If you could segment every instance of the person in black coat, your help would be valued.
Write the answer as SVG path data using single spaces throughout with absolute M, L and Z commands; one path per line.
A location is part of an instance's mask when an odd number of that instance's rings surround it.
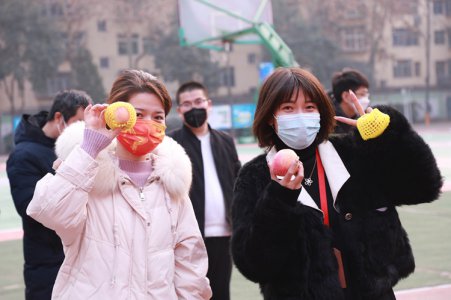
M 211 128 L 208 123 L 208 116 L 212 108 L 212 104 L 205 86 L 198 82 L 191 81 L 183 84 L 179 87 L 176 96 L 178 106 L 177 111 L 183 121 L 183 127 L 168 133 L 174 140 L 181 144 L 190 158 L 193 169 L 193 180 L 190 192 L 190 197 L 198 224 L 206 245 L 209 261 L 208 276 L 213 294 L 212 300 L 230 300 L 230 285 L 232 266 L 230 251 L 230 236 L 231 232 L 230 219 L 230 209 L 233 191 L 233 185 L 241 165 L 233 139 L 228 134 Z
M 234 262 L 241 273 L 250 280 L 259 283 L 264 299 L 291 300 L 311 299 L 326 300 L 376 300 L 394 299 L 393 286 L 414 271 L 415 265 L 407 234 L 401 225 L 396 206 L 430 202 L 438 198 L 442 184 L 442 178 L 431 150 L 400 113 L 385 105 L 365 114 L 355 95 L 350 92 L 360 115 L 357 121 L 340 116 L 335 119 L 357 127 L 348 135 L 328 136 L 334 130 L 334 109 L 318 80 L 309 72 L 299 68 L 279 68 L 264 82 L 259 95 L 253 126 L 253 131 L 261 147 L 266 147 L 268 151 L 242 166 L 235 184 L 232 211 L 232 234 L 231 249 Z M 282 149 L 292 149 L 300 159 L 291 159 L 288 171 L 284 176 L 276 176 L 278 165 L 273 156 Z
M 37 182 L 48 173 L 54 173 L 52 166 L 56 158 L 54 148 L 56 139 L 69 124 L 79 120 L 83 120 L 84 110 L 92 100 L 85 92 L 74 90 L 57 93 L 49 113 L 44 111 L 34 115 L 24 114 L 15 132 L 15 149 L 11 152 L 7 161 L 7 171 L 11 192 L 15 207 L 22 220 L 23 232 L 25 299 L 29 300 L 33 299 L 40 300 L 51 299 L 52 289 L 59 269 L 64 259 L 63 247 L 60 239 L 55 232 L 47 228 L 27 215 L 26 210 L 31 199 Z

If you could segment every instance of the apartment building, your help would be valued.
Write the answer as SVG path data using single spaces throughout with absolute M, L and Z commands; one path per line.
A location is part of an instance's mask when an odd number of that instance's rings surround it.
M 396 106 L 405 113 L 411 121 L 422 121 L 426 110 L 430 110 L 431 118 L 438 120 L 451 119 L 451 0 L 400 0 L 396 1 L 380 0 L 363 1 L 355 0 L 346 1 L 334 0 L 322 5 L 319 13 L 326 21 L 324 25 L 324 32 L 340 46 L 344 57 L 366 64 L 373 74 L 371 91 L 373 103 L 389 103 Z

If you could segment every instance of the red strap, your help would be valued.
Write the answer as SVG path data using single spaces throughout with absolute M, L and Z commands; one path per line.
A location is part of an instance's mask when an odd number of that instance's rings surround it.
M 320 200 L 321 210 L 323 211 L 324 217 L 324 224 L 329 227 L 329 217 L 328 210 L 327 197 L 325 179 L 325 174 L 323 166 L 319 154 L 318 149 L 316 149 L 317 168 L 318 174 L 318 180 L 320 196 Z
M 324 215 L 324 225 L 330 227 L 329 220 L 327 197 L 325 179 L 325 174 L 324 170 L 319 154 L 318 149 L 316 149 L 317 168 L 318 172 L 318 180 L 320 196 L 320 201 L 321 209 Z M 338 265 L 338 275 L 340 284 L 342 288 L 346 288 L 347 286 L 342 258 L 341 253 L 338 249 L 334 248 L 334 253 L 336 257 Z

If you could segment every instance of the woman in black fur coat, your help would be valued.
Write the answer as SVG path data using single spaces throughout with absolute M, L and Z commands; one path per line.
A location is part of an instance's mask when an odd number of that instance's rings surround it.
M 278 68 L 263 84 L 256 109 L 253 131 L 261 147 L 265 147 L 268 151 L 244 165 L 235 184 L 232 212 L 232 252 L 235 264 L 242 274 L 260 285 L 264 299 L 291 300 L 306 299 L 329 300 L 352 299 L 370 300 L 395 299 L 392 287 L 415 270 L 414 260 L 407 235 L 400 222 L 395 206 L 430 202 L 438 198 L 442 184 L 442 179 L 431 150 L 418 134 L 413 131 L 408 122 L 399 112 L 384 105 L 364 113 L 355 96 L 354 102 L 361 116 L 357 121 L 335 117 L 339 121 L 358 126 L 351 134 L 342 136 L 329 136 L 335 124 L 333 108 L 318 80 L 311 73 L 299 68 Z M 273 157 L 277 151 L 288 148 L 294 150 L 300 160 L 293 160 L 284 178 L 276 176 L 272 167 Z

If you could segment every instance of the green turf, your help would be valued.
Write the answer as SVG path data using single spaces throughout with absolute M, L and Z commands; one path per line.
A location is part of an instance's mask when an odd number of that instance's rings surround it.
M 0 279 L 0 299 L 9 300 L 15 300 L 24 299 L 24 289 L 22 273 L 23 267 L 22 244 L 21 240 L 16 240 L 14 241 L 0 242 L 0 262 L 1 266 Z
M 443 194 L 439 200 L 432 203 L 398 208 L 401 220 L 409 235 L 416 260 L 416 272 L 408 278 L 403 280 L 396 286 L 397 290 L 451 283 L 451 191 Z M 22 266 L 23 262 L 21 241 L 0 242 L 0 263 L 1 267 L 0 278 L 0 299 L 9 300 L 24 299 L 23 292 Z M 10 195 L 5 172 L 0 172 L 0 230 L 11 229 L 21 228 L 20 220 L 14 208 Z M 449 163 L 451 156 L 448 133 L 427 133 L 422 136 L 431 144 L 432 150 L 436 156 L 444 161 L 445 165 L 440 166 L 443 175 L 449 180 L 451 176 L 451 167 Z M 232 274 L 232 284 L 231 288 L 232 300 L 252 300 L 261 299 L 257 285 L 245 279 L 235 268 Z M 262 152 L 257 146 L 237 145 L 239 155 L 255 156 Z
M 11 199 L 9 187 L 5 172 L 1 172 L 0 175 L 0 230 L 14 229 L 21 228 L 21 221 L 15 209 L 12 199 Z
M 396 286 L 397 290 L 451 283 L 451 236 L 450 232 L 451 224 L 451 191 L 442 195 L 440 199 L 430 204 L 425 204 L 400 208 L 399 212 L 404 226 L 409 234 L 415 257 L 417 266 L 415 273 L 408 278 L 402 281 Z M 22 266 L 23 262 L 22 255 L 22 245 L 21 241 L 0 242 L 0 262 L 2 266 L 2 272 L 0 272 L 0 299 L 23 299 Z M 235 268 L 233 271 L 231 292 L 233 300 L 252 300 L 261 299 L 257 285 L 245 279 Z
M 443 194 L 439 200 L 429 204 L 424 204 L 413 206 L 407 206 L 399 209 L 402 223 L 409 235 L 416 261 L 416 272 L 408 278 L 400 282 L 396 287 L 398 289 L 404 289 L 417 287 L 451 283 L 451 235 L 450 231 L 451 225 L 451 191 Z

